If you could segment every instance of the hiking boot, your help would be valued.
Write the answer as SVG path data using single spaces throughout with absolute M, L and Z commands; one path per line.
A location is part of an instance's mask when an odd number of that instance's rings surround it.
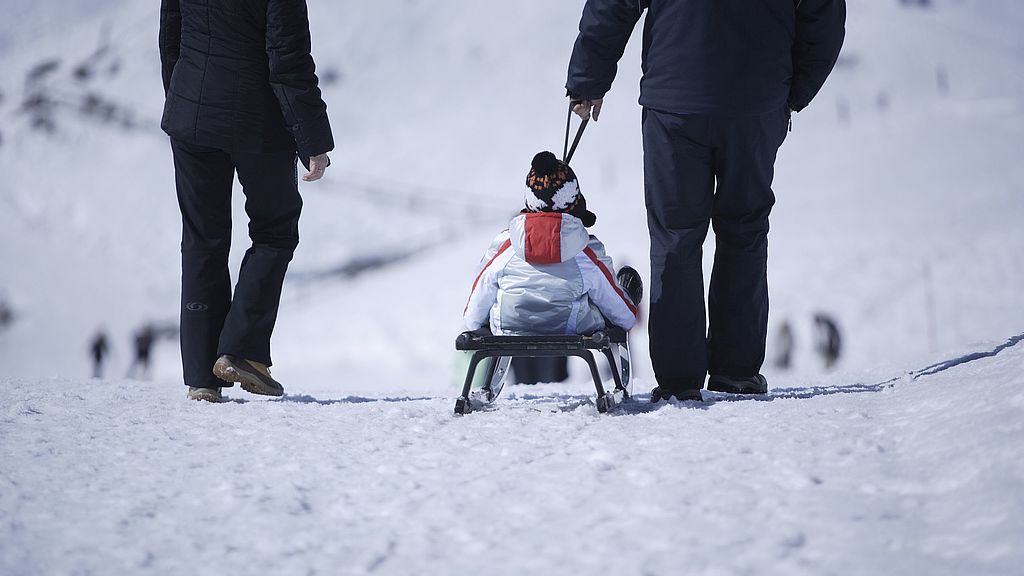
M 690 388 L 685 389 L 673 390 L 659 386 L 653 389 L 651 393 L 651 403 L 657 403 L 663 400 L 668 401 L 674 397 L 679 401 L 703 401 L 700 389 Z
M 768 390 L 766 378 L 763 375 L 759 374 L 755 376 L 745 377 L 733 377 L 722 375 L 712 375 L 707 385 L 708 390 L 733 394 L 760 395 L 766 394 Z
M 633 304 L 639 306 L 641 300 L 643 295 L 643 282 L 639 273 L 631 267 L 627 266 L 623 266 L 617 273 L 617 281 L 620 287 L 626 292 Z
M 211 402 L 212 403 L 218 403 L 223 401 L 222 393 L 220 388 L 209 388 L 189 387 L 188 396 L 190 400 Z
M 253 394 L 272 396 L 282 396 L 284 392 L 283 386 L 271 377 L 268 367 L 261 363 L 223 354 L 215 363 L 213 369 L 213 374 L 225 381 L 239 383 L 243 389 Z

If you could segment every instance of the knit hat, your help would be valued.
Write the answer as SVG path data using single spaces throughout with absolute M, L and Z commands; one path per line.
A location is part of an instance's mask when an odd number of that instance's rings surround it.
M 559 160 L 553 153 L 545 151 L 538 154 L 533 158 L 531 169 L 526 179 L 527 189 L 525 194 L 526 212 L 562 212 L 570 214 L 580 219 L 586 227 L 594 226 L 597 216 L 587 210 L 586 201 L 579 188 L 576 175 L 568 164 Z

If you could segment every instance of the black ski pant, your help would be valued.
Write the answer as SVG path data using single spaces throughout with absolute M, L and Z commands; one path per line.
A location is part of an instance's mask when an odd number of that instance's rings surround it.
M 746 377 L 758 373 L 764 361 L 768 313 L 767 256 L 770 211 L 776 199 L 771 188 L 777 151 L 786 137 L 789 113 L 784 109 L 758 116 L 732 117 L 701 115 L 679 115 L 644 109 L 642 125 L 644 150 L 645 194 L 651 243 L 650 352 L 658 386 L 674 389 L 702 389 L 707 373 Z M 713 268 L 705 313 L 702 249 L 710 224 L 714 228 L 716 243 Z
M 270 365 L 270 339 L 276 321 L 284 277 L 298 240 L 298 222 L 302 204 L 297 185 L 296 152 L 250 153 L 225 152 L 172 139 L 177 194 L 183 222 L 182 245 L 181 349 L 185 384 L 194 387 L 222 387 L 230 385 L 214 377 L 211 370 L 218 356 L 227 354 Z M 253 244 L 244 255 L 233 296 L 228 261 L 231 236 L 231 193 L 235 172 L 246 197 L 245 210 L 249 218 L 249 235 Z

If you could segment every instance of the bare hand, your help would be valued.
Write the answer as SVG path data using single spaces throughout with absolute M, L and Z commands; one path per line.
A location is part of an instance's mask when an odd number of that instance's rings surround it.
M 327 154 L 325 153 L 309 158 L 309 172 L 303 176 L 303 180 L 307 182 L 313 182 L 322 178 L 327 168 L 331 164 Z
M 592 117 L 595 122 L 598 121 L 603 103 L 603 98 L 600 98 L 592 100 L 582 100 L 573 107 L 573 112 L 577 114 L 581 119 L 586 120 Z

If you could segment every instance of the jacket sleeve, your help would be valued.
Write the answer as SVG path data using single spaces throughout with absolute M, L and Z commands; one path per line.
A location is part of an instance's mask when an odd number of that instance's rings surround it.
M 636 324 L 638 311 L 635 305 L 631 302 L 617 283 L 613 273 L 614 267 L 612 260 L 606 253 L 603 244 L 592 236 L 590 242 L 578 259 L 588 296 L 610 323 L 627 330 L 631 329 Z
M 586 0 L 579 26 L 579 34 L 575 43 L 569 65 L 566 88 L 569 96 L 575 99 L 591 99 L 602 98 L 610 89 L 617 71 L 617 63 L 622 56 L 631 34 L 643 11 L 643 0 Z
M 334 143 L 327 113 L 327 107 L 321 96 L 312 55 L 306 0 L 267 0 L 267 13 L 266 49 L 269 59 L 270 83 L 279 103 L 289 130 L 295 139 L 300 159 L 306 164 L 311 157 L 334 150 Z
M 498 281 L 501 273 L 511 253 L 509 236 L 507 231 L 498 235 L 494 240 L 482 260 L 482 266 L 474 282 L 469 299 L 464 310 L 464 320 L 468 330 L 477 330 L 485 326 L 489 323 L 490 310 L 497 299 L 499 287 Z
M 180 54 L 181 16 L 178 0 L 162 0 L 160 12 L 159 45 L 162 77 L 165 94 L 169 91 L 172 73 Z
M 837 60 L 845 38 L 846 0 L 802 0 L 797 4 L 796 17 L 796 35 L 793 50 L 794 75 L 789 98 L 789 105 L 792 110 L 799 111 L 805 108 L 817 94 L 831 72 Z

